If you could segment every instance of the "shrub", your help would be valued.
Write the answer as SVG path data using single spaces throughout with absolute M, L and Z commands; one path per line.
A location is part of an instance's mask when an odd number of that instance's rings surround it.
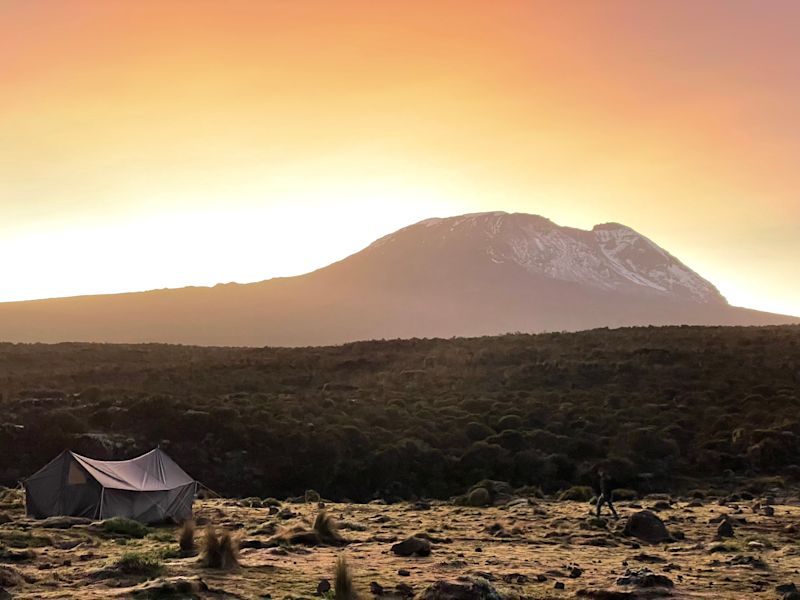
M 638 493 L 636 490 L 624 488 L 617 488 L 612 491 L 612 499 L 615 500 L 630 501 L 638 499 Z
M 591 487 L 587 486 L 573 486 L 563 491 L 562 491 L 558 498 L 561 501 L 572 501 L 587 502 L 594 496 L 593 491 Z
M 114 517 L 103 521 L 102 526 L 105 532 L 115 535 L 122 535 L 134 538 L 144 538 L 149 532 L 149 528 L 138 522 L 130 519 L 119 517 Z
M 164 569 L 160 559 L 156 556 L 139 552 L 129 552 L 122 555 L 115 564 L 117 570 L 126 575 L 131 575 L 153 577 L 158 575 Z

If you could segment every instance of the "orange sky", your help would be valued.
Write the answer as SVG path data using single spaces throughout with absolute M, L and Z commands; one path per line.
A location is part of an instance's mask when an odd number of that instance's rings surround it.
M 162 0 L 6 0 L 0 3 L 0 255 L 4 256 L 0 300 L 248 281 L 304 272 L 343 257 L 389 231 L 424 218 L 488 209 L 539 213 L 563 225 L 589 227 L 598 222 L 621 221 L 649 236 L 716 284 L 733 304 L 800 315 L 800 170 L 795 163 L 800 155 L 800 3 L 790 0 L 710 0 L 551 2 L 456 1 Z

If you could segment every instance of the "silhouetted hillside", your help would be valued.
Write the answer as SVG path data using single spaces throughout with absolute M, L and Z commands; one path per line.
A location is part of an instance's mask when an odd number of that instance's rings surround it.
M 66 344 L 0 345 L 0 388 L 3 394 L 0 434 L 0 484 L 10 484 L 46 463 L 65 447 L 96 457 L 128 457 L 161 443 L 188 472 L 223 493 L 277 497 L 314 487 L 328 497 L 369 498 L 372 494 L 449 496 L 486 477 L 555 490 L 585 480 L 585 470 L 598 461 L 605 462 L 624 486 L 655 489 L 688 478 L 713 478 L 728 473 L 751 478 L 763 475 L 800 476 L 800 326 L 755 328 L 667 327 L 449 340 L 432 339 L 362 342 L 339 347 L 281 348 L 214 348 L 182 346 Z

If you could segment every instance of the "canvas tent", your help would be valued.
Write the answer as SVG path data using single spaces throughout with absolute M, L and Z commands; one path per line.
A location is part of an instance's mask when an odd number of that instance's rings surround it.
M 178 522 L 191 518 L 193 501 L 198 484 L 159 448 L 135 458 L 122 461 L 103 461 L 91 459 L 68 451 L 64 452 L 24 482 L 28 515 L 35 518 L 63 515 L 79 516 L 97 519 L 124 517 L 147 523 L 173 520 Z

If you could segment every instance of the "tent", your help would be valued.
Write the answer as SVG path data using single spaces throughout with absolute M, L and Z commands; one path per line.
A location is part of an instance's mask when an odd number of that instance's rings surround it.
M 24 482 L 28 515 L 35 518 L 64 515 L 101 519 L 113 517 L 124 517 L 147 523 L 171 520 L 178 522 L 191 518 L 193 500 L 199 485 L 159 448 L 135 458 L 122 461 L 102 461 L 88 458 L 66 450 Z

